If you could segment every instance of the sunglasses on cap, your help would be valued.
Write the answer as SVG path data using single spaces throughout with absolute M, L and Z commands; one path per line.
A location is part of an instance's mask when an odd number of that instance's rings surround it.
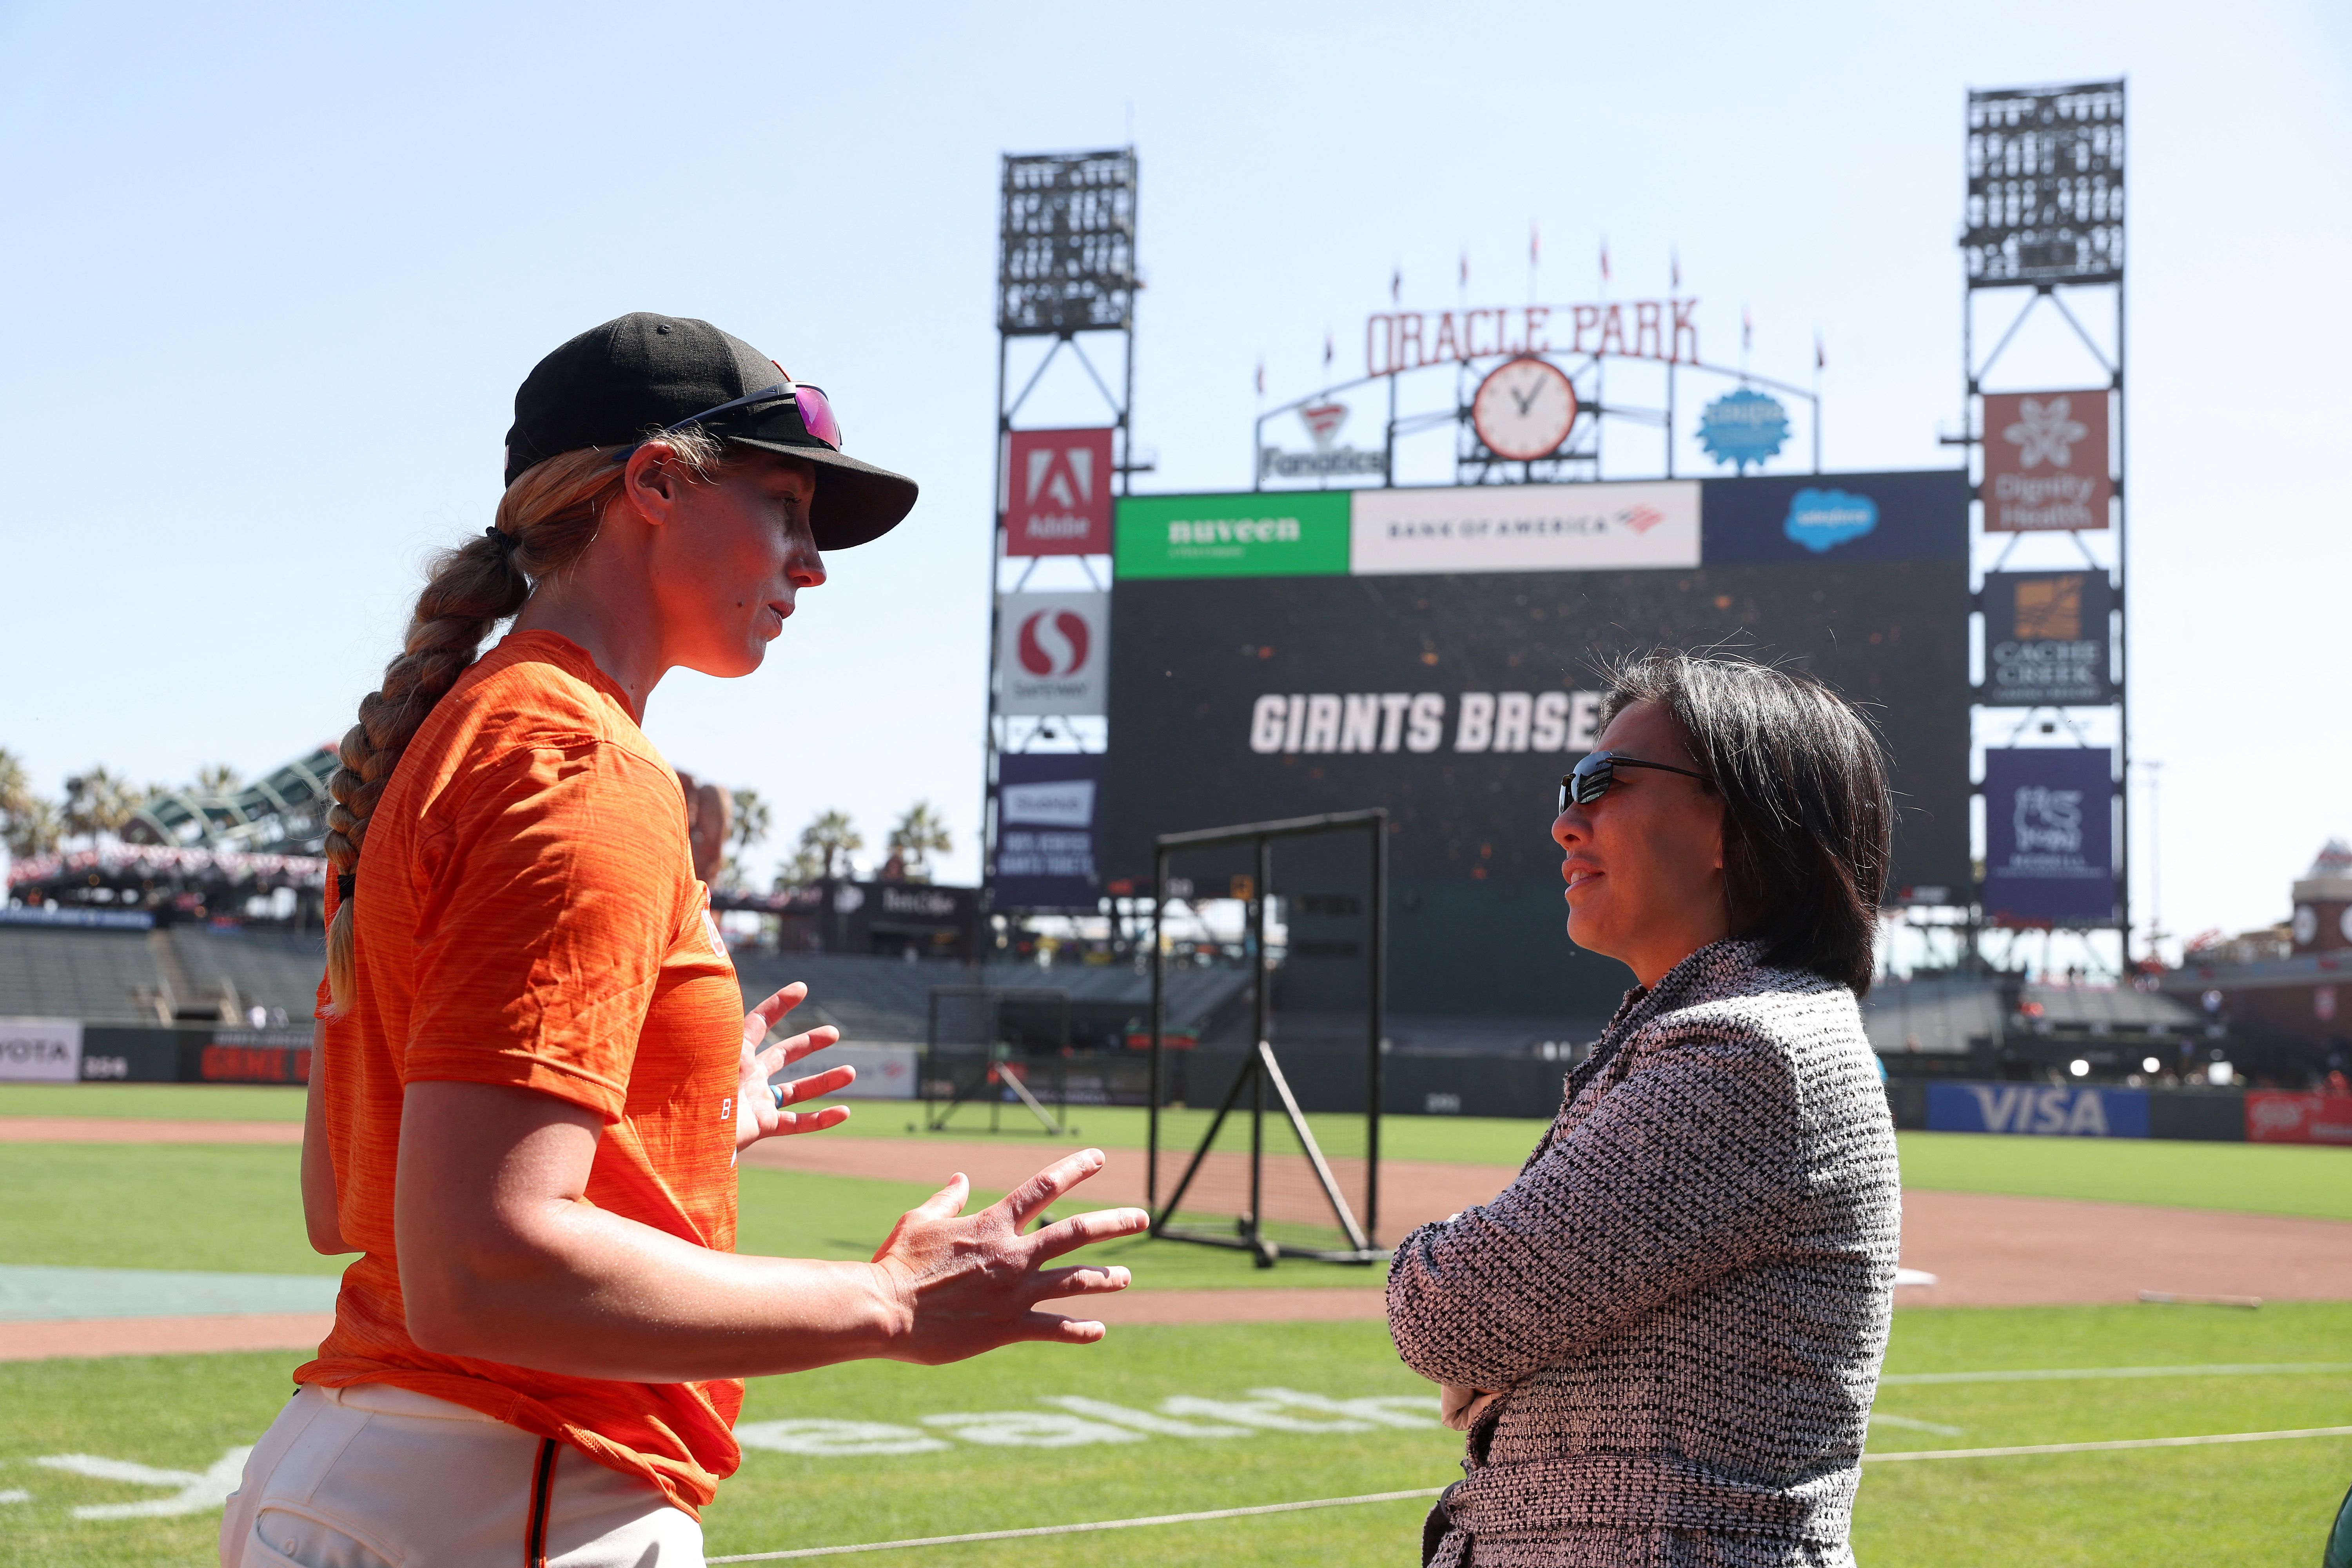
M 838 420 L 822 388 L 788 380 L 694 414 L 664 428 L 666 434 L 757 405 L 792 402 L 803 430 L 810 438 L 838 453 L 844 440 Z M 614 452 L 613 461 L 624 461 L 636 449 L 635 444 Z M 766 434 L 756 430 L 745 434 Z
M 1696 779 L 1711 789 L 1712 785 L 1705 774 L 1681 767 L 1628 757 L 1612 751 L 1596 751 L 1582 758 L 1569 773 L 1561 778 L 1556 813 L 1564 812 L 1570 804 L 1590 805 L 1603 796 L 1615 784 L 1614 770 L 1621 767 L 1643 768 L 1671 773 Z

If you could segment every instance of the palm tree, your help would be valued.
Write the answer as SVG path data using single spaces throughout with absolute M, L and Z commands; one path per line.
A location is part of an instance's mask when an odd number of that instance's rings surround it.
M 835 809 L 829 809 L 817 815 L 800 835 L 800 848 L 821 867 L 819 875 L 827 880 L 835 877 L 836 855 L 845 860 L 848 855 L 865 847 L 863 839 L 846 813 Z
M 64 833 L 57 806 L 51 802 L 26 795 L 5 811 L 5 838 L 11 855 L 27 858 L 55 851 Z
M 747 852 L 766 839 L 771 826 L 772 814 L 770 806 L 754 789 L 745 788 L 732 792 L 733 816 L 731 837 L 739 853 Z
M 892 831 L 888 842 L 889 849 L 904 858 L 907 881 L 928 882 L 930 875 L 929 858 L 932 853 L 950 854 L 953 847 L 950 832 L 937 810 L 927 801 L 917 801 L 908 810 Z
M 807 886 L 822 879 L 825 872 L 822 857 L 813 847 L 803 845 L 794 851 L 790 858 L 780 865 L 772 882 L 772 891 L 782 892 Z
M 234 766 L 222 763 L 200 765 L 194 773 L 193 793 L 202 795 L 226 795 L 236 793 L 242 780 Z
M 95 766 L 80 776 L 68 778 L 63 826 L 68 835 L 92 837 L 119 834 L 144 801 L 145 795 L 102 766 Z
M 6 748 L 0 748 L 0 816 L 11 816 L 25 809 L 33 798 L 28 773 L 21 760 Z

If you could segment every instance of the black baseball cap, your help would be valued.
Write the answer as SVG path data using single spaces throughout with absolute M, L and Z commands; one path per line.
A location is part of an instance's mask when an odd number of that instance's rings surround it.
M 815 388 L 799 388 L 775 361 L 707 321 L 635 311 L 577 335 L 539 361 L 516 393 L 514 425 L 507 435 L 505 483 L 551 457 L 584 447 L 633 445 L 653 435 L 694 423 L 726 440 L 799 458 L 814 465 L 817 481 L 811 529 L 819 550 L 833 551 L 869 542 L 891 530 L 911 510 L 919 493 L 915 481 L 846 456 L 810 429 L 802 400 Z

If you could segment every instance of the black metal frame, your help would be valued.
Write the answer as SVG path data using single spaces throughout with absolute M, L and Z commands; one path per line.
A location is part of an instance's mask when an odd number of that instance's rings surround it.
M 1135 149 L 1131 146 L 1076 153 L 1003 156 L 1000 189 L 1000 253 L 996 318 L 998 333 L 996 494 L 1000 509 L 1007 493 L 1006 448 L 1022 406 L 1066 349 L 1108 406 L 1116 435 L 1113 465 L 1119 496 L 1127 493 L 1131 474 L 1150 470 L 1135 459 L 1132 438 L 1138 169 Z M 1011 744 L 1011 721 L 1000 714 L 997 651 L 1001 633 L 1003 518 L 1000 510 L 990 552 L 989 667 L 981 841 L 982 914 L 994 911 L 998 757 Z M 1015 338 L 1055 340 L 1016 395 L 1007 398 L 1010 345 Z M 1121 347 L 1120 386 L 1115 394 L 1079 339 L 1097 334 L 1116 336 Z M 1041 717 L 1039 729 L 1058 721 Z M 1027 583 L 1025 571 L 1013 591 Z
M 1066 1058 L 1070 1037 L 1070 994 L 1066 989 L 982 986 L 934 986 L 929 993 L 926 1048 L 917 1088 L 925 1110 L 926 1131 L 940 1132 L 958 1108 L 984 1095 L 990 1110 L 989 1132 L 1000 1133 L 1003 1096 L 987 1092 L 1001 1084 L 1010 1089 L 1050 1136 L 1062 1136 L 1076 1131 L 1068 1125 L 1066 1089 Z M 1003 1001 L 1009 1000 L 1059 1004 L 1062 1054 L 1055 1056 L 1055 1101 L 1060 1117 L 1050 1116 L 1024 1079 L 1002 1069 L 1011 1061 L 1009 1047 L 992 1037 L 1002 1032 L 995 1025 Z M 944 1109 L 936 1110 L 930 1087 L 938 1079 L 940 1002 L 943 996 L 981 999 L 986 1010 L 991 1038 L 979 1047 L 987 1065 L 972 1082 L 957 1085 Z
M 1152 991 L 1147 1152 L 1147 1202 L 1154 1237 L 1250 1251 L 1260 1267 L 1272 1268 L 1280 1257 L 1365 1264 L 1386 1260 L 1390 1252 L 1377 1246 L 1383 1042 L 1385 1032 L 1385 949 L 1388 879 L 1388 812 L 1377 808 L 1157 836 L 1152 945 Z M 1281 1069 L 1270 1039 L 1265 919 L 1273 876 L 1272 847 L 1276 839 L 1366 829 L 1370 840 L 1370 870 L 1367 1064 L 1367 1177 L 1365 1212 L 1360 1226 L 1343 1197 Z M 1171 850 L 1232 844 L 1253 845 L 1255 862 L 1249 912 L 1254 1048 L 1228 1089 L 1198 1148 L 1162 1206 L 1159 1198 L 1160 1119 L 1164 1086 L 1165 956 L 1162 931 Z M 1309 1248 L 1272 1241 L 1263 1235 L 1264 1126 L 1267 1087 L 1272 1087 L 1350 1245 L 1347 1249 Z M 1180 1203 L 1245 1088 L 1251 1095 L 1250 1208 L 1233 1237 L 1177 1228 L 1171 1223 Z
M 1980 483 L 1981 467 L 1973 460 L 1988 436 L 1981 415 L 1984 379 L 2045 300 L 2108 376 L 2115 458 L 2113 490 L 2115 655 L 2119 669 L 2112 699 L 2117 723 L 2116 913 L 2106 921 L 2058 922 L 2066 929 L 2118 931 L 2123 967 L 2129 968 L 2132 922 L 2128 577 L 2126 263 L 2126 82 L 2121 79 L 2047 87 L 1969 91 L 1967 106 L 1967 213 L 1963 234 L 1963 434 L 1943 439 L 1969 453 L 1972 480 Z M 2011 288 L 2033 290 L 1981 363 L 1975 357 L 1976 306 L 1979 292 Z M 2058 290 L 2062 288 L 2113 290 L 2115 339 L 2112 362 Z M 1970 953 L 1981 963 L 1983 887 L 1973 887 L 1969 929 Z M 2024 707 L 2011 739 L 2045 712 L 2083 740 L 2063 707 Z M 2023 534 L 2016 534 L 1985 571 L 2002 571 Z M 2076 534 L 2070 535 L 2087 565 L 2105 571 Z M 1992 709 L 1980 687 L 1973 694 L 1979 711 Z M 1971 590 L 1971 609 L 1983 609 L 1981 590 Z

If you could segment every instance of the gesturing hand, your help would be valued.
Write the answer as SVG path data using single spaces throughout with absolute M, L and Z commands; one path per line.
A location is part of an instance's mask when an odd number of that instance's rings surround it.
M 850 1116 L 849 1108 L 835 1106 L 814 1113 L 783 1110 L 770 1089 L 769 1079 L 779 1069 L 838 1042 L 841 1031 L 828 1025 L 797 1035 L 763 1050 L 761 1046 L 769 1032 L 808 995 L 805 983 L 793 983 L 761 1002 L 743 1020 L 740 1070 L 737 1104 L 736 1149 L 740 1152 L 762 1138 L 818 1131 L 840 1124 Z M 856 1080 L 854 1067 L 844 1066 L 778 1086 L 783 1092 L 782 1106 L 821 1098 Z
M 1008 1343 L 1034 1341 L 1083 1345 L 1103 1338 L 1104 1324 L 1035 1310 L 1038 1301 L 1121 1290 L 1130 1282 L 1125 1267 L 1042 1268 L 1043 1263 L 1087 1245 L 1137 1234 L 1148 1228 L 1150 1216 L 1140 1209 L 1124 1208 L 1082 1214 L 1022 1235 L 1027 1222 L 1105 1166 L 1106 1157 L 1092 1148 L 1059 1160 L 994 1205 L 971 1216 L 961 1215 L 971 1187 L 961 1172 L 929 1201 L 903 1215 L 872 1261 L 895 1288 L 906 1312 L 905 1333 L 890 1353 L 896 1359 L 933 1365 L 961 1360 Z

